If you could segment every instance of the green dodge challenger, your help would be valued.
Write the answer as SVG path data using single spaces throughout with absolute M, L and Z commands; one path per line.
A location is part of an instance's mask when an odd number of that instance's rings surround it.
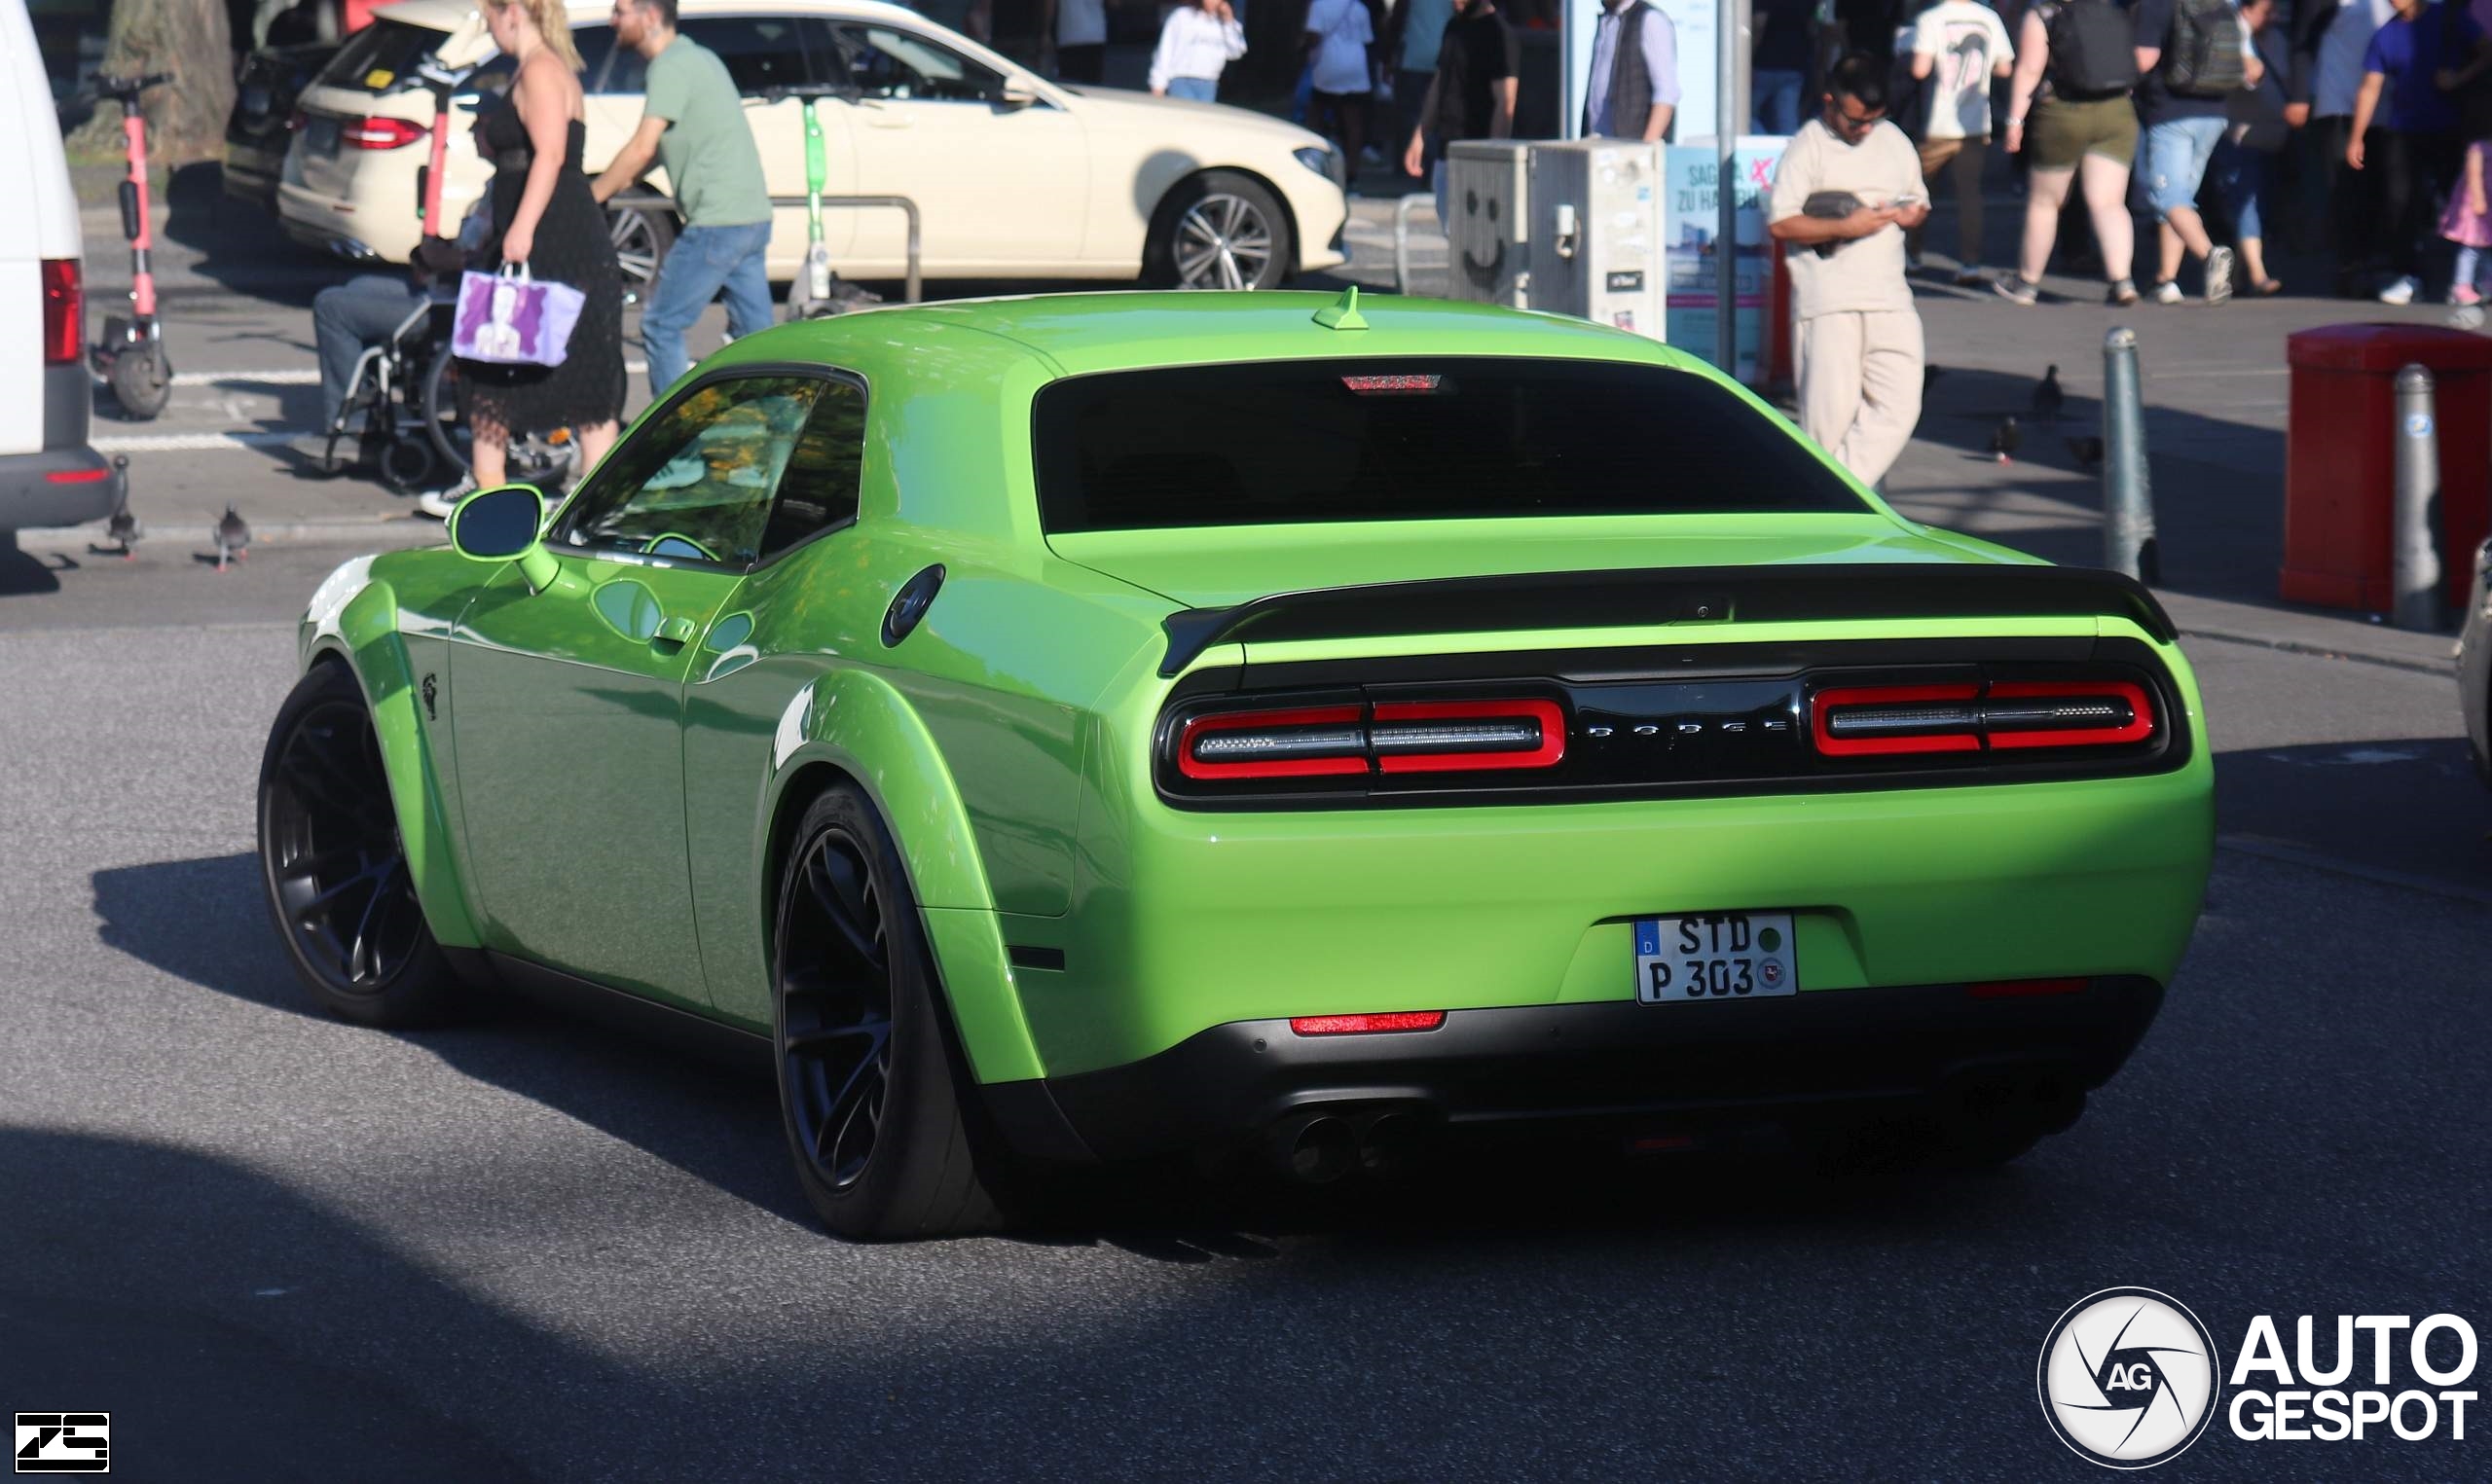
M 1064 1167 L 1163 1154 L 1254 1159 L 1320 1182 L 1524 1131 L 1664 1148 L 1777 1123 L 1808 1139 L 1872 1125 L 1915 1130 L 1951 1158 L 2007 1159 L 2071 1122 L 2140 1039 L 2188 941 L 2211 862 L 2212 773 L 2194 679 L 2153 597 L 2121 576 L 2055 566 L 1898 518 L 1741 388 L 1666 345 L 1575 320 L 1428 301 L 1264 293 L 1075 295 L 899 308 L 778 328 L 734 344 L 646 415 L 549 520 L 524 488 L 472 496 L 441 547 L 354 560 L 321 584 L 301 626 L 302 678 L 275 720 L 260 776 L 260 846 L 275 923 L 303 980 L 338 1015 L 381 1027 L 435 1022 L 478 988 L 554 995 L 772 1063 L 798 1181 L 831 1230 L 882 1238 L 990 1227 Z

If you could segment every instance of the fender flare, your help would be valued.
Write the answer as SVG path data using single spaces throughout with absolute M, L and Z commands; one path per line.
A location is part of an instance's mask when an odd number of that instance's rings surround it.
M 844 668 L 826 672 L 796 693 L 783 712 L 774 737 L 771 771 L 757 819 L 753 880 L 763 885 L 755 907 L 768 915 L 777 883 L 777 854 L 789 810 L 810 793 L 803 780 L 832 771 L 863 788 L 891 832 L 918 905 L 937 975 L 973 1073 L 980 1083 L 1039 1077 L 1044 1069 L 1015 987 L 991 891 L 966 808 L 944 757 L 923 720 L 897 688 L 871 670 Z
M 306 619 L 304 674 L 320 663 L 345 663 L 362 690 L 382 754 L 401 837 L 418 898 L 436 942 L 455 949 L 482 946 L 456 849 L 457 836 L 438 786 L 436 758 L 423 723 L 403 637 L 397 627 L 397 595 L 386 581 L 370 580 L 325 614 L 316 607 Z

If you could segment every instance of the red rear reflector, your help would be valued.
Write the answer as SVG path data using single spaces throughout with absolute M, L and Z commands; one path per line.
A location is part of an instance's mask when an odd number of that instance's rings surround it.
M 2012 998 L 2044 996 L 2084 993 L 2090 980 L 2080 977 L 1980 982 L 1967 985 L 1968 994 L 1975 998 Z
M 1831 688 L 1817 693 L 1812 706 L 1814 735 L 1818 752 L 1830 756 L 1844 756 L 1975 751 L 1980 749 L 1978 684 L 1949 684 Z
M 1291 1019 L 1291 1028 L 1298 1035 L 1320 1035 L 1388 1032 L 1416 1032 L 1437 1030 L 1446 1020 L 1446 1011 L 1426 1011 L 1299 1017 Z
M 1441 385 L 1442 376 L 1431 374 L 1402 374 L 1398 375 L 1353 375 L 1340 378 L 1344 386 L 1355 393 L 1368 394 L 1423 394 L 1435 392 Z
M 429 127 L 404 119 L 383 116 L 347 121 L 339 135 L 343 142 L 361 149 L 384 150 L 399 148 L 428 137 Z
M 1342 706 L 1218 714 L 1196 718 L 1186 725 L 1178 742 L 1177 756 L 1180 773 L 1191 778 L 1211 780 L 1366 774 L 1368 769 L 1362 706 Z
M 109 475 L 111 470 L 104 468 L 93 468 L 52 471 L 46 475 L 47 482 L 54 484 L 83 484 L 104 481 Z
M 52 259 L 41 263 L 41 281 L 44 303 L 44 358 L 49 365 L 76 362 L 82 357 L 84 344 L 82 264 L 76 259 Z
M 1540 700 L 1378 704 L 1370 739 L 1383 773 L 1536 769 L 1554 766 L 1563 758 L 1565 740 L 1562 712 L 1554 702 Z

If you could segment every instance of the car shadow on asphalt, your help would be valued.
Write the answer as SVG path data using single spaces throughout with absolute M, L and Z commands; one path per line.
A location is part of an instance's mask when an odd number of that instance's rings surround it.
M 107 1463 L 114 1474 L 210 1481 L 321 1477 L 374 1480 L 527 1478 L 531 1470 L 492 1434 L 509 1432 L 442 1393 L 478 1390 L 477 1369 L 510 1383 L 556 1375 L 589 1394 L 627 1395 L 631 1381 L 588 1352 L 435 1276 L 354 1222 L 264 1175 L 218 1156 L 92 1133 L 0 1127 L 0 1236 L 9 1259 L 0 1275 L 0 1391 L 35 1406 L 93 1409 L 111 1416 Z M 466 1357 L 454 1372 L 427 1366 L 425 1356 Z M 408 1384 L 429 1376 L 430 1395 Z
M 380 1032 L 422 1048 L 461 1073 L 569 1115 L 754 1207 L 808 1225 L 813 1219 L 787 1170 L 775 1091 L 768 1082 L 516 999 L 482 1000 L 469 1024 L 437 1030 Z M 202 989 L 284 1013 L 326 1018 L 293 975 L 269 920 L 253 852 L 98 870 L 92 879 L 101 942 Z
M 65 557 L 37 556 L 18 549 L 14 532 L 0 532 L 0 597 L 56 593 L 60 590 L 59 571 L 75 568 L 77 562 Z
M 1316 1190 L 1285 1184 L 1251 1163 L 1204 1171 L 1184 1160 L 1049 1177 L 1008 1238 L 1038 1248 L 1099 1247 L 1179 1265 L 1282 1256 L 1284 1239 L 1307 1239 L 1391 1252 L 1418 1244 L 1504 1237 L 1594 1240 L 1732 1226 L 1926 1220 L 1931 1210 L 1969 1213 L 1998 1199 L 2017 1202 L 2018 1175 L 1942 1176 L 1871 1153 L 1829 1171 L 1770 1140 L 1729 1153 L 1629 1157 L 1610 1147 L 1523 1146 L 1484 1158 L 1453 1153 L 1402 1180 L 1352 1179 Z M 558 1110 L 661 1160 L 740 1201 L 806 1226 L 816 1223 L 788 1173 L 771 1083 L 524 1000 L 494 1000 L 464 1027 L 386 1033 L 431 1053 L 464 1075 Z M 98 870 L 92 879 L 101 942 L 171 975 L 221 995 L 291 1015 L 324 1016 L 294 978 L 268 920 L 252 852 Z

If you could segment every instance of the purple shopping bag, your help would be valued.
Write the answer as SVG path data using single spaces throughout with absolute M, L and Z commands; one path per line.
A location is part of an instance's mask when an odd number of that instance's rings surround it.
M 525 264 L 505 267 L 498 274 L 469 271 L 462 274 L 454 328 L 453 352 L 464 359 L 496 364 L 559 366 L 586 299 L 581 291 L 560 281 L 535 281 Z

